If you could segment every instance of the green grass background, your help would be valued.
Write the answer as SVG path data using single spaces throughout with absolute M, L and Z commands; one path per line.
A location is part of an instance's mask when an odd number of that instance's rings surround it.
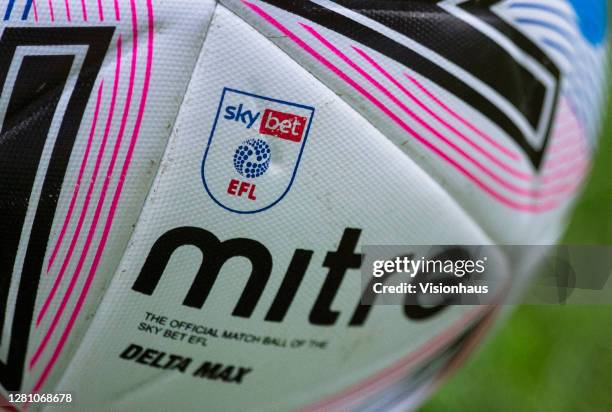
M 497 332 L 432 399 L 421 408 L 421 412 L 463 411 L 480 412 L 554 411 L 559 412 L 581 411 L 594 412 L 612 412 L 612 301 L 610 306 L 584 306 L 580 307 L 526 306 L 520 307 Z M 592 174 L 586 189 L 580 200 L 565 238 L 567 244 L 612 244 L 612 108 L 609 104 L 605 125 Z

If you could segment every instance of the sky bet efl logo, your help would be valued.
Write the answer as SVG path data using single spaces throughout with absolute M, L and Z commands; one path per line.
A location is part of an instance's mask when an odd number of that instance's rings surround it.
M 263 211 L 275 205 L 287 194 L 293 183 L 307 139 L 315 108 L 307 106 L 227 88 L 223 92 L 212 130 L 204 156 L 202 167 L 203 182 L 207 192 L 217 204 L 229 211 L 237 213 L 255 213 Z

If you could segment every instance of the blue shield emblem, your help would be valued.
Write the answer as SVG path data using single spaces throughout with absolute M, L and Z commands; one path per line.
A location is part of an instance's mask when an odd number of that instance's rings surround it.
M 228 88 L 224 88 L 202 163 L 202 177 L 206 191 L 217 204 L 229 211 L 237 213 L 256 213 L 269 209 L 280 201 L 289 191 L 294 181 L 308 136 L 314 112 L 313 107 L 258 95 Z

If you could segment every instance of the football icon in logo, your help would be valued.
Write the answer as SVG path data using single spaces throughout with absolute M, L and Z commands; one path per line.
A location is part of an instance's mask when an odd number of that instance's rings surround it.
M 236 150 L 234 156 L 234 166 L 237 172 L 244 177 L 251 179 L 256 178 L 264 174 L 268 169 L 271 157 L 271 151 L 269 146 L 264 140 L 258 139 L 249 139 L 242 143 Z

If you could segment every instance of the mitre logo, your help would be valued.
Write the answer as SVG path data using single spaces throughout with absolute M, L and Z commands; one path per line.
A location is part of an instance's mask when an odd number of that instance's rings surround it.
M 202 163 L 202 176 L 205 189 L 213 201 L 230 212 L 239 213 L 258 213 L 273 207 L 288 193 L 295 179 L 307 140 L 315 108 L 308 106 L 228 88 L 224 88 Z

